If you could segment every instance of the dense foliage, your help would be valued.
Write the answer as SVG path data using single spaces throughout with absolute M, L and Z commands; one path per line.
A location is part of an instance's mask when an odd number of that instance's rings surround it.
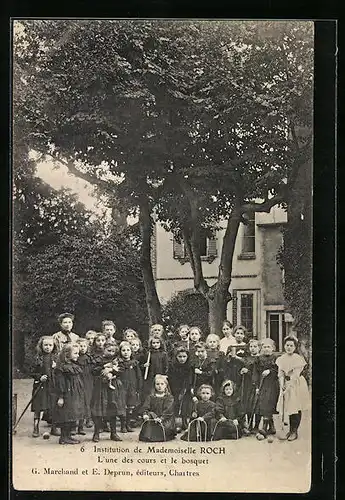
M 174 295 L 163 307 L 163 320 L 168 330 L 176 332 L 179 325 L 183 324 L 187 324 L 190 326 L 198 326 L 202 331 L 204 336 L 209 333 L 208 316 L 208 304 L 206 299 L 202 295 L 197 293 L 193 290 L 184 290 Z
M 28 20 L 19 22 L 15 47 L 15 62 L 22 75 L 16 91 L 19 96 L 17 111 L 24 116 L 30 130 L 29 145 L 38 151 L 66 161 L 71 172 L 91 182 L 112 200 L 120 200 L 124 213 L 139 215 L 141 246 L 141 266 L 150 321 L 160 319 L 160 308 L 152 273 L 149 241 L 152 230 L 152 214 L 184 240 L 194 278 L 194 286 L 208 301 L 211 331 L 219 330 L 230 296 L 233 252 L 239 225 L 250 211 L 268 211 L 276 204 L 287 203 L 287 196 L 301 165 L 310 155 L 310 141 L 312 129 L 312 56 L 313 48 L 312 23 L 292 21 L 235 22 L 207 21 L 122 21 Z M 199 245 L 199 230 L 216 226 L 222 218 L 227 221 L 217 281 L 210 287 L 203 275 Z M 301 129 L 309 131 L 302 136 L 298 133 Z

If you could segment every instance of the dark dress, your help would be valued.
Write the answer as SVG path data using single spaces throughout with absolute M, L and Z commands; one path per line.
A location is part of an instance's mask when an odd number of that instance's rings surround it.
M 260 381 L 262 380 L 261 388 L 259 394 L 255 412 L 267 418 L 271 418 L 273 414 L 277 413 L 276 409 L 279 393 L 278 368 L 276 364 L 276 357 L 273 353 L 272 355 L 261 355 L 256 358 L 253 367 L 253 380 L 256 387 L 260 387 Z M 262 372 L 265 370 L 270 370 L 270 374 L 263 378 L 261 378 Z
M 259 356 L 253 356 L 249 355 L 244 358 L 244 367 L 248 369 L 248 372 L 241 377 L 243 381 L 241 385 L 241 396 L 242 412 L 245 416 L 246 413 L 249 417 L 252 414 L 255 395 L 256 386 L 255 382 L 253 378 L 253 372 L 254 364 Z
M 49 353 L 43 353 L 43 355 L 37 357 L 35 366 L 33 372 L 34 384 L 33 382 L 32 396 L 37 391 L 31 405 L 31 411 L 36 412 L 45 411 L 51 413 L 54 384 L 54 370 L 52 366 L 53 361 L 56 361 L 56 355 Z M 43 375 L 47 375 L 48 379 L 44 382 L 40 382 L 40 377 Z M 41 385 L 41 389 L 37 388 Z
M 122 383 L 126 405 L 127 408 L 135 408 L 140 404 L 141 400 L 141 395 L 143 383 L 143 379 L 139 364 L 139 361 L 131 359 L 129 360 L 125 360 L 121 358 L 118 358 L 119 366 L 119 370 L 118 378 Z
M 94 381 L 91 402 L 91 415 L 94 417 L 110 418 L 116 416 L 125 416 L 126 410 L 125 394 L 122 383 L 118 377 L 112 380 L 111 383 L 116 389 L 109 389 L 109 382 L 102 377 L 101 373 L 105 364 L 111 361 L 110 359 L 105 357 L 103 353 L 97 353 L 92 356 L 92 373 L 94 377 Z
M 191 364 L 194 363 L 194 362 L 196 358 L 196 353 L 195 355 L 196 350 L 195 345 L 199 342 L 194 342 L 190 341 L 189 344 L 189 359 Z
M 164 348 L 162 348 L 155 350 L 151 349 L 150 363 L 149 367 L 147 380 L 144 381 L 144 400 L 150 392 L 153 388 L 154 384 L 154 379 L 155 375 L 159 374 L 163 375 L 167 375 L 168 369 L 168 356 Z M 147 360 L 146 357 L 145 364 Z
M 162 425 L 151 421 L 144 422 L 140 431 L 139 437 L 139 441 L 154 442 L 164 441 L 164 435 L 162 429 L 163 424 L 165 435 L 165 439 L 166 441 L 174 439 L 176 432 L 174 412 L 174 400 L 173 396 L 169 394 L 166 394 L 161 397 L 154 395 L 149 395 L 146 399 L 141 409 L 142 416 L 147 415 L 152 419 L 157 418 L 157 417 L 162 419 Z
M 189 360 L 182 364 L 174 360 L 169 367 L 168 374 L 168 379 L 171 391 L 174 398 L 175 417 L 189 418 L 192 410 L 192 394 L 191 392 L 193 380 L 193 372 Z
M 195 357 L 192 364 L 193 372 L 193 391 L 195 396 L 199 387 L 203 384 L 207 384 L 213 386 L 213 374 L 214 364 L 212 360 L 208 358 L 201 360 L 199 358 Z M 194 370 L 197 368 L 203 372 L 200 374 L 196 374 Z
M 244 366 L 244 362 L 242 358 L 226 355 L 220 362 L 219 375 L 222 383 L 226 380 L 231 380 L 235 385 L 235 393 L 240 394 L 241 385 L 242 381 L 242 375 L 239 373 Z
M 215 420 L 215 413 L 216 405 L 214 401 L 208 400 L 210 401 L 198 401 L 195 411 L 197 417 L 203 417 L 207 425 L 206 442 L 211 440 L 216 421 Z M 185 441 L 198 441 L 197 437 L 196 428 L 197 422 L 193 422 L 194 413 L 192 414 L 192 418 L 189 429 L 189 440 L 188 437 L 188 430 L 182 434 L 181 439 Z M 204 441 L 204 423 L 200 424 L 201 431 L 202 441 Z
M 91 355 L 87 353 L 85 354 L 80 354 L 77 362 L 82 368 L 82 377 L 84 386 L 85 394 L 85 411 L 84 418 L 91 418 L 91 401 L 93 389 L 92 361 Z
M 224 357 L 225 357 L 224 353 L 218 350 L 209 350 L 211 349 L 207 350 L 207 358 L 211 360 L 212 362 L 212 385 L 214 389 L 216 394 L 218 394 L 221 384 L 222 380 L 221 379 L 222 374 L 221 373 L 221 369 L 223 362 Z
M 73 423 L 83 418 L 85 409 L 85 394 L 82 376 L 82 367 L 75 362 L 72 361 L 68 363 L 58 363 L 55 369 L 55 373 L 54 377 L 55 381 L 54 394 L 54 400 L 52 410 L 53 421 L 56 426 L 60 426 L 67 423 Z M 60 408 L 57 404 L 58 398 L 63 398 L 64 402 L 63 406 Z
M 233 422 L 236 418 L 240 423 L 241 414 L 240 403 L 237 397 L 221 395 L 216 400 L 216 418 L 218 422 L 214 431 L 213 440 L 230 439 L 237 439 L 242 436 L 242 431 L 240 425 L 236 426 Z M 219 419 L 223 417 L 227 418 L 227 421 L 223 422 L 219 422 Z

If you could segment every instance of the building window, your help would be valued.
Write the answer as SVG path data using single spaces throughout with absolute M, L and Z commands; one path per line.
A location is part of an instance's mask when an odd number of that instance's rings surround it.
M 215 236 L 208 238 L 206 230 L 202 229 L 200 235 L 199 243 L 200 253 L 201 259 L 210 263 L 217 257 L 217 249 L 216 242 L 217 240 Z M 183 264 L 188 261 L 188 255 L 184 243 L 184 242 L 181 238 L 180 242 L 175 236 L 173 239 L 173 257 L 178 260 Z
M 258 291 L 238 291 L 233 291 L 233 323 L 237 325 L 243 325 L 247 330 L 248 336 L 257 338 L 258 334 L 257 321 L 258 299 Z
M 255 212 L 251 212 L 246 216 L 248 223 L 243 225 L 242 242 L 242 251 L 239 257 L 241 259 L 251 258 L 255 258 Z
M 253 294 L 241 294 L 241 312 L 240 310 L 241 318 L 241 324 L 247 329 L 248 333 L 252 333 L 253 331 Z
M 271 312 L 267 312 L 268 317 L 267 320 L 267 329 L 268 329 L 267 333 L 268 337 L 272 339 L 275 342 L 277 351 L 283 351 L 283 339 L 285 338 L 287 331 L 285 319 L 283 311 L 277 311 Z

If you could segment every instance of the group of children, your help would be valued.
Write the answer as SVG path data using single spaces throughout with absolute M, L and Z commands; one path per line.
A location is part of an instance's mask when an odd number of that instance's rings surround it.
M 246 339 L 246 329 L 242 326 L 233 327 L 229 321 L 224 321 L 221 336 L 209 334 L 204 341 L 200 327 L 181 325 L 175 334 L 167 334 L 161 324 L 151 325 L 148 341 L 144 344 L 134 329 L 125 329 L 122 341 L 115 340 L 116 328 L 113 321 L 102 321 L 102 332 L 88 331 L 83 339 L 72 332 L 74 317 L 67 312 L 59 316 L 60 331 L 54 335 L 41 337 L 37 347 L 38 354 L 34 377 L 32 408 L 34 415 L 33 437 L 39 437 L 39 424 L 41 417 L 51 424 L 51 435 L 58 435 L 60 444 L 75 444 L 79 442 L 75 435 L 86 435 L 84 427 L 94 427 L 93 442 L 99 442 L 101 432 L 110 432 L 110 440 L 121 441 L 117 431 L 117 421 L 120 421 L 120 433 L 132 432 L 134 427 L 141 426 L 139 440 L 151 442 L 172 440 L 180 431 L 182 440 L 195 441 L 204 440 L 235 439 L 254 433 L 259 441 L 276 433 L 272 415 L 279 413 L 283 422 L 290 425 L 286 440 L 296 440 L 302 412 L 308 401 L 308 389 L 302 371 L 306 364 L 304 358 L 297 353 L 298 343 L 296 336 L 285 337 L 284 355 L 276 356 L 274 342 L 268 338 L 259 343 L 256 339 Z

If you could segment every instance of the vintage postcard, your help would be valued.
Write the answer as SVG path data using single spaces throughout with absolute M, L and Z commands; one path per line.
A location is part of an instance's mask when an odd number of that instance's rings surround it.
M 12 21 L 13 245 L 12 335 L 13 371 L 12 486 L 19 491 L 109 491 L 303 493 L 311 488 L 311 336 L 314 37 L 314 23 L 310 21 L 67 19 L 18 19 Z

